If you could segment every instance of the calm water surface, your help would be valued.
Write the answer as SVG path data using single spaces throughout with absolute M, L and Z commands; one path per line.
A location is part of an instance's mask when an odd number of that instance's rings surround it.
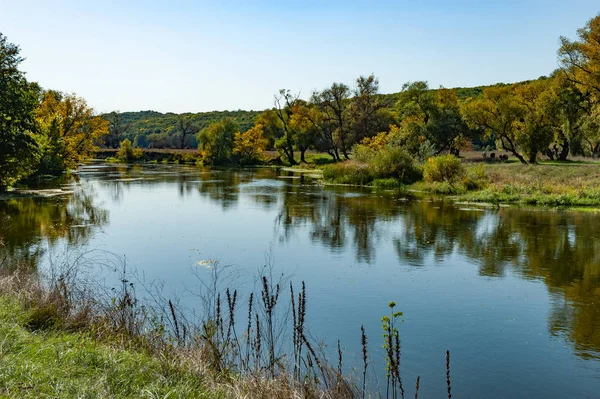
M 267 169 L 232 171 L 213 171 L 173 166 L 124 167 L 98 164 L 84 167 L 78 176 L 58 186 L 75 191 L 72 195 L 43 199 L 23 198 L 0 201 L 0 261 L 15 257 L 42 264 L 68 248 L 102 249 L 126 258 L 130 268 L 142 274 L 147 281 L 161 280 L 167 293 L 179 296 L 183 304 L 193 309 L 199 299 L 191 294 L 211 271 L 202 265 L 213 259 L 232 266 L 241 285 L 251 286 L 257 270 L 268 263 L 295 283 L 306 282 L 308 293 L 307 321 L 312 334 L 333 349 L 340 338 L 347 368 L 360 364 L 360 324 L 365 324 L 374 360 L 380 358 L 380 319 L 387 311 L 387 302 L 394 300 L 405 316 L 400 328 L 403 348 L 402 369 L 405 385 L 412 388 L 417 375 L 421 376 L 422 397 L 445 397 L 445 350 L 451 350 L 453 398 L 566 397 L 600 398 L 600 216 L 594 213 L 509 208 L 484 209 L 425 200 L 408 200 L 396 194 L 351 188 L 323 187 L 310 175 Z M 383 366 L 378 359 L 376 367 L 381 380 Z

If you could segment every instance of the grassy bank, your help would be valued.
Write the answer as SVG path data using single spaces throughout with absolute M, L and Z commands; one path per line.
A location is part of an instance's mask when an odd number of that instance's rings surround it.
M 306 286 L 296 287 L 263 275 L 260 290 L 242 306 L 236 290 L 225 289 L 221 294 L 221 280 L 209 283 L 212 291 L 200 297 L 207 312 L 199 321 L 190 321 L 188 314 L 174 302 L 153 294 L 151 302 L 138 300 L 134 283 L 124 273 L 121 277 L 122 289 L 98 290 L 97 283 L 78 280 L 82 272 L 69 267 L 67 273 L 52 273 L 50 278 L 40 278 L 38 274 L 18 270 L 0 274 L 0 398 L 36 398 L 40 397 L 85 398 L 274 398 L 365 398 L 369 379 L 371 363 L 365 330 L 357 328 L 357 339 L 363 342 L 363 362 L 360 376 L 343 374 L 342 353 L 338 342 L 338 365 L 331 366 L 319 343 L 311 341 L 306 323 Z M 391 314 L 383 325 L 388 335 L 397 334 L 393 320 L 401 315 L 390 303 Z M 397 389 L 400 383 L 400 369 L 392 362 L 391 388 Z M 387 352 L 388 359 L 400 358 L 400 337 Z M 237 329 L 234 325 L 238 311 L 247 320 Z M 214 264 L 214 277 L 222 273 Z
M 140 397 L 155 398 L 175 397 L 180 398 L 212 398 L 225 397 L 224 393 L 207 389 L 197 370 L 182 363 L 175 358 L 158 356 L 140 348 L 120 342 L 100 341 L 88 331 L 71 331 L 57 328 L 49 329 L 36 329 L 29 323 L 37 317 L 35 308 L 26 308 L 18 296 L 5 293 L 0 298 L 0 334 L 2 341 L 0 348 L 0 396 L 8 398 L 32 398 L 49 397 L 72 398 L 136 398 Z
M 349 162 L 324 167 L 325 182 L 336 184 L 351 184 L 387 188 L 399 187 L 405 190 L 443 196 L 449 195 L 462 201 L 498 203 L 517 203 L 546 206 L 577 206 L 600 207 L 600 164 L 588 161 L 578 162 L 544 162 L 537 165 L 524 165 L 517 163 L 477 163 L 471 162 L 463 163 L 459 171 L 451 171 L 447 176 L 442 173 L 439 177 L 428 178 L 422 174 L 417 181 L 411 182 L 386 174 L 378 173 L 376 168 L 364 163 Z M 426 163 L 420 170 L 426 174 L 428 166 Z

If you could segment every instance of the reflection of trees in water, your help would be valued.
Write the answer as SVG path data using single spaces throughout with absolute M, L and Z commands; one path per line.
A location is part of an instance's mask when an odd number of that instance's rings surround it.
M 411 210 L 402 217 L 406 226 L 404 234 L 395 240 L 400 260 L 411 264 L 422 265 L 425 257 L 433 255 L 439 261 L 455 250 L 479 264 L 479 274 L 486 276 L 503 276 L 507 266 L 525 279 L 538 279 L 544 281 L 551 294 L 553 307 L 549 322 L 550 331 L 556 335 L 563 335 L 574 343 L 576 350 L 583 356 L 597 355 L 600 350 L 600 216 L 581 212 L 567 212 L 513 209 L 503 209 L 488 212 L 462 211 L 453 206 L 423 202 L 410 204 Z
M 392 220 L 399 214 L 400 209 L 392 197 L 384 196 L 353 194 L 341 189 L 310 189 L 299 183 L 285 187 L 282 193 L 283 200 L 280 213 L 277 219 L 277 223 L 282 229 L 280 240 L 288 240 L 296 229 L 303 226 L 310 226 L 310 236 L 313 241 L 321 243 L 334 251 L 338 251 L 350 245 L 355 249 L 357 261 L 371 263 L 375 260 L 375 247 L 380 238 L 380 233 L 376 223 Z
M 24 264 L 34 267 L 43 254 L 43 244 L 46 240 L 51 246 L 61 239 L 72 245 L 81 245 L 92 236 L 96 227 L 108 223 L 108 211 L 97 206 L 94 202 L 94 194 L 89 187 L 77 187 L 72 194 L 47 198 L 16 198 L 0 201 L 0 261 L 6 266 L 20 264 Z

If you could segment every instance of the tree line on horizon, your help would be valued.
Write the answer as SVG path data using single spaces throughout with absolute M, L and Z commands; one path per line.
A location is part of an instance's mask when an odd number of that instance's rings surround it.
M 58 174 L 89 158 L 97 147 L 118 148 L 125 139 L 135 148 L 198 148 L 203 164 L 236 164 L 261 163 L 264 150 L 278 151 L 282 162 L 291 165 L 306 161 L 305 155 L 308 150 L 326 153 L 336 162 L 350 159 L 356 145 L 379 149 L 398 146 L 422 162 L 428 157 L 467 148 L 504 150 L 525 164 L 535 164 L 542 155 L 552 159 L 565 160 L 571 155 L 600 157 L 600 14 L 578 30 L 578 39 L 573 41 L 561 36 L 558 52 L 559 68 L 549 76 L 526 82 L 462 89 L 431 89 L 425 81 L 407 82 L 398 94 L 380 94 L 378 79 L 373 75 L 358 77 L 353 87 L 337 82 L 304 98 L 287 90 L 280 90 L 274 97 L 272 108 L 262 111 L 227 111 L 190 114 L 163 114 L 152 111 L 98 114 L 82 99 L 72 94 L 42 89 L 38 84 L 29 82 L 18 68 L 23 59 L 19 55 L 19 48 L 0 35 L 0 190 L 30 176 Z

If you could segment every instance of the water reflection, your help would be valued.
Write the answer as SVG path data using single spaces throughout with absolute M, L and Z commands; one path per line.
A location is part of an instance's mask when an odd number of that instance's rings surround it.
M 96 204 L 93 188 L 88 186 L 72 185 L 72 193 L 50 197 L 22 197 L 0 200 L 0 267 L 15 267 L 20 264 L 35 268 L 48 245 L 52 246 L 60 240 L 65 240 L 69 245 L 79 246 L 85 243 L 93 234 L 96 229 L 108 222 L 108 211 Z

